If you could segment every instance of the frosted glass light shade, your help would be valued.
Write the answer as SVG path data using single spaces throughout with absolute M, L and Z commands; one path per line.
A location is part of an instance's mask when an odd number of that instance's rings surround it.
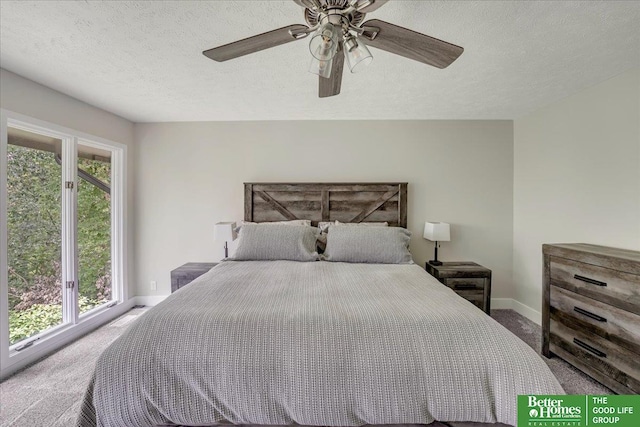
M 214 239 L 220 241 L 224 241 L 226 242 L 235 240 L 237 238 L 237 234 L 235 230 L 236 228 L 236 222 L 220 222 L 215 224 L 214 229 Z
M 335 55 L 337 51 L 339 42 L 339 33 L 337 28 L 331 23 L 326 23 L 319 28 L 311 39 L 309 45 L 310 52 L 315 58 L 321 61 L 331 60 Z
M 369 50 L 362 40 L 353 38 L 349 40 L 349 43 L 345 43 L 345 56 L 351 73 L 359 72 L 372 62 L 373 58 Z
M 438 222 L 426 222 L 425 224 L 423 236 L 427 240 L 440 242 L 445 241 L 450 241 L 450 224 L 446 223 Z
M 319 60 L 313 55 L 310 63 L 309 72 L 313 73 L 325 78 L 329 78 L 331 74 L 333 59 L 327 60 Z

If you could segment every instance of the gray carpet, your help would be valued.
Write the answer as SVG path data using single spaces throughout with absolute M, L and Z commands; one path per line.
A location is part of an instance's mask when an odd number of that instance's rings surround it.
M 564 361 L 556 357 L 549 359 L 543 356 L 540 357 L 545 361 L 560 383 L 567 394 L 585 394 L 589 395 L 608 394 L 614 394 L 611 390 L 601 384 Z M 528 319 L 512 310 L 491 310 L 491 316 L 535 350 L 539 355 L 541 352 L 541 327 Z
M 11 377 L 0 384 L 0 425 L 8 427 L 26 426 L 31 427 L 72 426 L 79 409 L 80 402 L 97 358 L 104 349 L 125 330 L 132 320 L 142 313 L 145 309 L 134 309 L 112 322 L 96 330 L 50 356 Z M 543 357 L 568 394 L 612 394 L 609 390 L 560 359 L 556 358 L 549 360 Z M 493 310 L 491 316 L 540 353 L 540 327 L 512 310 Z
M 59 427 L 73 426 L 78 413 L 81 401 L 97 358 L 108 345 L 122 334 L 128 326 L 145 309 L 133 309 L 111 322 L 99 328 L 48 357 L 14 375 L 0 384 L 0 426 Z

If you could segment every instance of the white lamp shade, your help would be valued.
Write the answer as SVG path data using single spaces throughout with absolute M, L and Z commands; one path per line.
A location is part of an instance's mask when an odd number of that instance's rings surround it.
M 221 241 L 232 241 L 237 238 L 237 234 L 235 230 L 236 228 L 236 222 L 220 222 L 215 224 L 214 231 L 214 239 Z
M 446 223 L 438 222 L 426 222 L 425 224 L 423 237 L 428 240 L 433 241 L 450 241 L 450 224 Z

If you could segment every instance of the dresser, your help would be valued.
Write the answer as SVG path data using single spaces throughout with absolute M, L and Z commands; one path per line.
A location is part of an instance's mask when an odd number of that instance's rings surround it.
M 491 283 L 491 270 L 473 262 L 465 261 L 467 262 L 444 262 L 440 265 L 425 264 L 426 271 L 455 292 L 475 305 L 486 313 L 490 315 Z
M 640 252 L 586 244 L 544 244 L 543 249 L 543 296 L 542 317 L 543 341 L 542 352 L 546 357 L 557 356 L 565 360 L 619 394 L 640 394 Z
M 184 286 L 185 286 L 195 279 L 207 272 L 217 265 L 218 263 L 191 262 L 183 265 L 171 271 L 171 291 L 172 293 Z

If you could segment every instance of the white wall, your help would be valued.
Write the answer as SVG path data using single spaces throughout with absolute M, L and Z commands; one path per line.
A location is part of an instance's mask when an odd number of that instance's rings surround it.
M 537 111 L 514 122 L 514 247 L 513 263 L 515 299 L 536 310 L 541 310 L 542 290 L 542 265 L 541 244 L 546 243 L 583 242 L 636 250 L 640 250 L 640 69 L 635 69 Z
M 137 295 L 164 295 L 170 292 L 170 271 L 188 261 L 218 261 L 223 255 L 221 244 L 213 241 L 213 224 L 219 221 L 243 219 L 243 182 L 262 181 L 316 182 L 357 181 L 409 181 L 409 228 L 414 234 L 411 246 L 415 261 L 422 264 L 433 256 L 433 244 L 421 238 L 425 219 L 452 223 L 452 241 L 441 245 L 440 260 L 473 260 L 491 268 L 494 274 L 494 297 L 511 297 L 512 233 L 513 130 L 511 121 L 285 121 L 281 122 L 224 122 L 136 124 L 136 233 Z M 157 291 L 150 291 L 151 280 L 158 282 Z
M 132 285 L 135 277 L 133 259 L 133 240 L 134 184 L 133 173 L 135 153 L 134 148 L 134 126 L 132 122 L 68 96 L 3 69 L 0 69 L 0 108 L 23 114 L 38 119 L 107 139 L 127 145 L 128 166 L 127 173 L 128 177 L 127 226 L 125 233 L 127 240 L 127 267 L 128 273 L 126 280 L 129 287 L 129 297 L 135 295 Z

